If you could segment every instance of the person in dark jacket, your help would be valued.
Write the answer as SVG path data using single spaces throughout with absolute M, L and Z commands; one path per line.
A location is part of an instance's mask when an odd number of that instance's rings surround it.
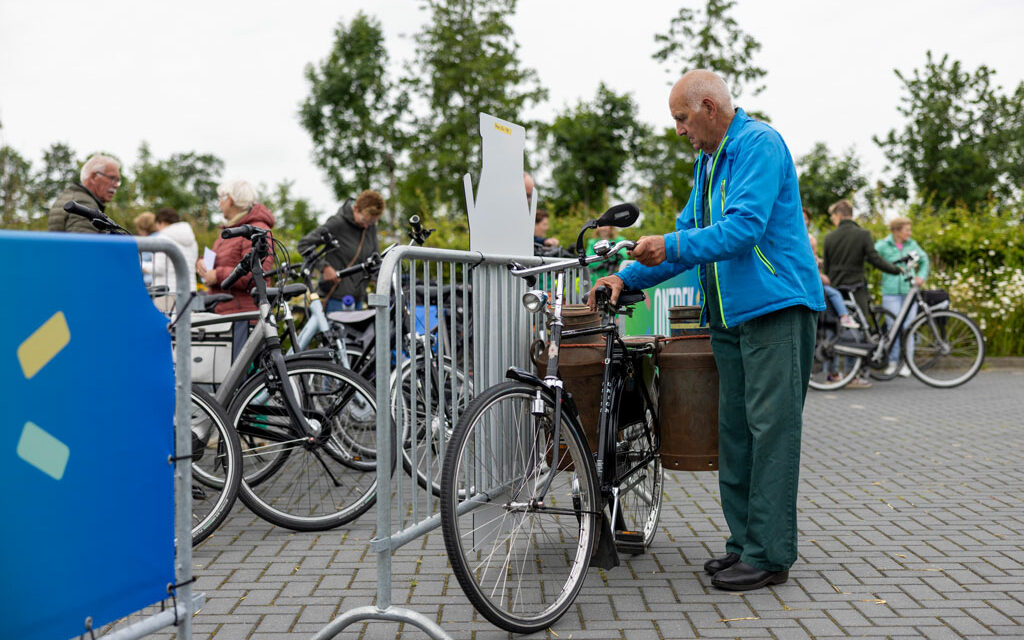
M 218 236 L 212 248 L 216 255 L 213 269 L 208 270 L 200 257 L 196 262 L 196 274 L 210 289 L 211 293 L 228 293 L 234 296 L 232 300 L 219 303 L 214 309 L 215 313 L 224 314 L 257 310 L 256 304 L 249 292 L 252 286 L 253 275 L 248 274 L 237 280 L 229 290 L 224 291 L 217 285 L 227 278 L 252 247 L 251 241 L 243 236 L 225 239 Z M 248 224 L 266 229 L 274 228 L 275 216 L 262 204 L 256 202 L 257 195 L 255 189 L 245 180 L 234 180 L 218 186 L 219 206 L 225 218 L 224 229 Z M 264 262 L 264 270 L 272 269 L 273 256 L 268 256 Z
M 875 242 L 869 231 L 860 227 L 853 220 L 853 208 L 851 203 L 845 199 L 837 202 L 830 206 L 828 211 L 836 228 L 824 237 L 823 268 L 832 286 L 866 284 L 864 265 L 867 261 L 885 273 L 896 274 L 902 273 L 900 269 L 883 258 L 875 248 Z M 861 287 L 853 293 L 856 301 L 866 317 L 870 316 L 870 300 L 866 287 Z
M 337 271 L 354 265 L 365 260 L 379 249 L 376 224 L 385 211 L 385 201 L 379 192 L 364 189 L 355 200 L 347 199 L 332 217 L 300 240 L 297 247 L 300 254 L 307 254 L 321 244 L 324 231 L 328 231 L 340 245 L 326 254 L 322 273 L 323 277 L 318 287 L 321 297 L 326 300 L 325 309 L 328 313 L 343 310 L 342 301 L 345 296 L 352 296 L 358 307 L 362 307 L 366 299 L 366 278 L 354 277 L 339 279 Z
M 89 233 L 99 233 L 89 220 L 82 216 L 64 211 L 64 205 L 72 200 L 84 206 L 104 212 L 106 204 L 112 200 L 121 181 L 119 163 L 113 158 L 102 155 L 94 155 L 87 160 L 80 171 L 80 183 L 74 183 L 68 187 L 58 196 L 49 210 L 48 219 L 48 227 L 49 231 Z

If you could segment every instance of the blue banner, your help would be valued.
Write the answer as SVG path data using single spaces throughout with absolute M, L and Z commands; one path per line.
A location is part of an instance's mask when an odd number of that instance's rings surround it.
M 2 568 L 0 637 L 34 640 L 77 637 L 84 632 L 86 617 L 92 617 L 94 629 L 168 597 L 167 586 L 174 582 L 173 467 L 174 376 L 167 320 L 152 304 L 143 286 L 136 243 L 129 238 L 67 233 L 0 232 L 0 269 L 21 283 L 11 290 L 0 328 L 0 488 L 0 509 L 6 522 L 0 533 Z

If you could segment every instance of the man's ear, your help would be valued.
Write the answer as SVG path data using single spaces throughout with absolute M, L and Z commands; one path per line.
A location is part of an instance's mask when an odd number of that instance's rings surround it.
M 717 113 L 717 106 L 713 100 L 708 97 L 704 97 L 701 102 L 701 107 L 705 112 L 708 117 L 713 119 Z

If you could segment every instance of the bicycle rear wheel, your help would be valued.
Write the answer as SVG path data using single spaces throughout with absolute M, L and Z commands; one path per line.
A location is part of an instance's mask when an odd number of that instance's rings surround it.
M 939 310 L 919 315 L 904 334 L 908 337 L 902 346 L 908 366 L 914 375 L 930 386 L 945 388 L 954 387 L 969 381 L 980 369 L 984 360 L 984 338 L 978 326 L 964 314 L 949 310 Z M 913 344 L 912 353 L 909 344 Z
M 620 430 L 616 447 L 616 474 L 620 474 L 620 483 L 614 490 L 618 500 L 613 500 L 612 507 L 614 514 L 612 520 L 617 551 L 635 555 L 643 552 L 652 544 L 660 517 L 663 486 L 663 471 L 660 454 L 660 445 L 656 440 L 653 413 L 648 406 L 644 422 L 633 422 Z
M 192 544 L 196 545 L 211 535 L 229 514 L 238 494 L 242 470 L 242 455 L 238 437 L 221 408 L 211 396 L 200 389 L 192 387 L 191 394 L 192 461 L 191 466 L 193 482 L 192 493 Z
M 600 503 L 592 456 L 576 418 L 564 413 L 557 447 L 553 442 L 553 399 L 547 390 L 542 391 L 543 415 L 537 416 L 530 412 L 538 389 L 515 381 L 493 386 L 468 405 L 452 436 L 442 470 L 440 510 L 445 547 L 455 575 L 473 606 L 492 623 L 510 632 L 529 633 L 550 627 L 570 607 L 584 582 L 600 521 Z M 550 479 L 546 495 L 539 494 Z
M 833 390 L 841 388 L 851 381 L 860 371 L 862 364 L 862 359 L 857 357 L 841 355 L 832 350 L 838 336 L 836 332 L 838 328 L 819 320 L 811 372 L 808 385 L 815 390 Z
M 239 496 L 253 512 L 273 524 L 299 531 L 322 531 L 350 522 L 371 507 L 375 501 L 377 481 L 374 465 L 345 464 L 353 456 L 352 443 L 360 443 L 360 456 L 368 454 L 375 459 L 376 403 L 372 387 L 353 372 L 325 361 L 300 359 L 287 361 L 287 383 L 295 390 L 305 416 L 316 433 L 307 437 L 288 413 L 281 383 L 268 382 L 266 372 L 261 372 L 246 383 L 235 396 L 229 414 L 237 429 L 247 435 L 243 440 L 243 476 Z M 252 467 L 258 467 L 259 482 L 250 481 Z

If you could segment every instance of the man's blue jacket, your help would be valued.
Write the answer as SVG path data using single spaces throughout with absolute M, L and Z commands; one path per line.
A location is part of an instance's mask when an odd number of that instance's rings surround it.
M 666 261 L 652 268 L 634 262 L 618 274 L 629 289 L 647 288 L 698 265 L 703 302 L 706 298 L 709 269 L 717 273 L 718 299 L 724 324 L 729 327 L 783 308 L 799 305 L 818 311 L 825 309 L 822 285 L 802 215 L 798 181 L 792 157 L 781 136 L 766 124 L 754 120 L 739 108 L 714 157 L 701 154 L 694 171 L 694 186 L 687 204 L 676 220 L 676 231 L 665 235 Z M 711 161 L 711 174 L 707 193 L 702 193 L 704 164 Z M 704 206 L 710 206 L 710 226 L 702 227 Z M 702 324 L 708 321 L 708 308 L 702 308 Z

